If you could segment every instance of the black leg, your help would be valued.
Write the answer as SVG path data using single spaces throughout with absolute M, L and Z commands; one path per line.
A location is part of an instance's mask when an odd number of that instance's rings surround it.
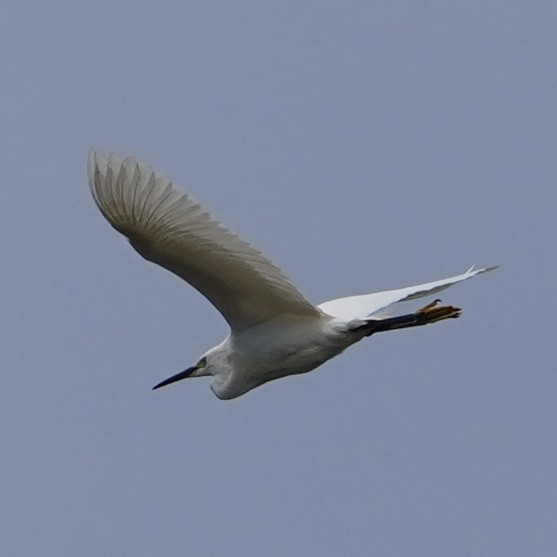
M 451 306 L 441 306 L 437 305 L 441 300 L 437 300 L 425 306 L 414 313 L 383 319 L 371 319 L 365 324 L 353 330 L 355 332 L 364 332 L 366 337 L 378 332 L 425 325 L 450 318 L 459 318 L 462 309 Z

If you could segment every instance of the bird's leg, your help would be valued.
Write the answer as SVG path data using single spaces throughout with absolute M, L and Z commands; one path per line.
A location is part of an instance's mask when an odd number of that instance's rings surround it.
M 458 318 L 461 314 L 461 309 L 457 307 L 438 305 L 441 300 L 437 299 L 413 313 L 384 319 L 371 319 L 365 324 L 353 330 L 359 332 L 363 331 L 367 337 L 377 332 L 424 325 L 451 318 Z
M 453 306 L 441 306 L 437 305 L 442 301 L 437 299 L 421 308 L 415 313 L 417 316 L 419 321 L 418 325 L 432 323 L 449 318 L 458 318 L 461 314 L 461 309 Z

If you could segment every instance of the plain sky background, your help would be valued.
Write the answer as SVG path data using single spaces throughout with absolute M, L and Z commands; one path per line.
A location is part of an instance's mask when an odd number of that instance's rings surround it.
M 555 357 L 557 193 L 557 4 L 553 2 L 349 1 L 27 2 L 2 2 L 0 22 L 1 206 L 0 553 L 12 556 L 366 556 L 551 556 L 557 554 L 557 387 Z M 91 147 L 139 156 L 173 179 L 230 227 L 252 241 L 281 266 L 312 302 L 408 285 L 460 273 L 472 264 L 501 266 L 500 270 L 454 287 L 442 296 L 445 302 L 464 307 L 461 320 L 370 338 L 310 374 L 272 382 L 232 402 L 218 401 L 201 378 L 152 392 L 152 385 L 189 365 L 227 334 L 226 324 L 205 299 L 175 276 L 142 260 L 98 213 L 86 186 L 86 156 Z

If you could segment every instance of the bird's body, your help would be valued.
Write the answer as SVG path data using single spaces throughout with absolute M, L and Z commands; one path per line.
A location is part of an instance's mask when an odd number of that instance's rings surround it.
M 266 382 L 289 375 L 311 371 L 364 337 L 382 331 L 422 325 L 460 316 L 460 309 L 449 306 L 437 306 L 437 300 L 414 313 L 392 317 L 386 314 L 386 309 L 396 303 L 436 293 L 456 283 L 492 269 L 471 269 L 463 274 L 433 282 L 401 289 L 337 299 L 314 306 L 294 287 L 282 272 L 258 251 L 229 231 L 202 210 L 200 206 L 147 166 L 131 158 L 124 159 L 92 153 L 89 162 L 89 183 L 96 203 L 111 225 L 128 238 L 136 251 L 146 259 L 163 266 L 188 282 L 209 299 L 229 323 L 231 332 L 223 342 L 206 352 L 196 365 L 158 384 L 157 388 L 187 377 L 212 375 L 212 391 L 221 399 L 235 398 Z
M 280 316 L 242 332 L 230 334 L 220 345 L 209 351 L 208 355 L 220 358 L 221 373 L 215 376 L 211 387 L 217 396 L 224 399 L 234 398 L 264 383 L 284 376 L 308 372 L 344 350 L 353 341 L 345 335 L 338 334 L 331 321 L 324 316 L 317 319 Z

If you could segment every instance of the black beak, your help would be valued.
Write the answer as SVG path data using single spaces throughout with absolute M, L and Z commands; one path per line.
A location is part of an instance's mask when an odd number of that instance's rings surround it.
M 153 389 L 154 390 L 178 381 L 188 377 L 195 371 L 198 369 L 197 366 L 193 366 L 179 373 L 168 378 L 154 386 Z

